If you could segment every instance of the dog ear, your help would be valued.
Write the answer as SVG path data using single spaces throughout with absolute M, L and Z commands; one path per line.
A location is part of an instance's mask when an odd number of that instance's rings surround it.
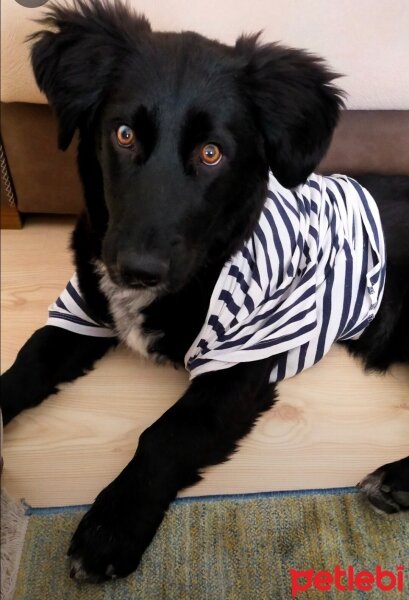
M 44 30 L 33 34 L 28 40 L 35 40 L 31 50 L 32 66 L 38 86 L 45 94 L 58 119 L 59 127 L 58 144 L 60 149 L 65 150 L 69 145 L 76 129 L 88 123 L 102 102 L 104 94 L 115 79 L 115 69 L 121 65 L 131 45 L 135 44 L 141 33 L 151 31 L 149 21 L 133 13 L 123 4 L 117 0 L 113 2 L 93 0 L 76 0 L 73 8 L 54 5 L 39 22 L 54 29 L 54 31 Z
M 339 75 L 331 72 L 326 68 L 322 60 L 306 52 L 273 44 L 265 45 L 258 45 L 259 34 L 251 37 L 242 37 L 237 40 L 236 50 L 244 61 L 242 85 L 265 141 L 266 153 L 271 170 L 283 186 L 290 188 L 302 183 L 318 164 L 328 147 L 343 104 L 343 93 L 330 82 Z

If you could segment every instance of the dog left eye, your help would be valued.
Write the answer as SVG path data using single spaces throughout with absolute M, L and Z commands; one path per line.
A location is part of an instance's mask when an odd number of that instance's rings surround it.
M 135 141 L 135 135 L 133 131 L 129 126 L 125 125 L 121 125 L 116 131 L 117 140 L 120 145 L 124 147 L 129 147 L 133 145 Z
M 216 144 L 211 143 L 203 146 L 200 151 L 200 159 L 203 164 L 210 166 L 214 166 L 218 164 L 221 160 L 223 155 L 220 147 Z

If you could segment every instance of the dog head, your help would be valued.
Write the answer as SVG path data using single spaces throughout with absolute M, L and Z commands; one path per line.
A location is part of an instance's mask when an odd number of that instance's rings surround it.
M 153 33 L 147 20 L 133 13 L 121 3 L 77 0 L 75 8 L 53 7 L 45 20 L 54 30 L 35 33 L 32 51 L 32 64 L 37 81 L 55 111 L 59 124 L 59 147 L 66 150 L 77 128 L 80 132 L 80 171 L 84 184 L 87 205 L 90 215 L 105 214 L 102 249 L 102 258 L 113 280 L 120 285 L 171 291 L 178 290 L 207 263 L 217 258 L 225 260 L 251 232 L 264 203 L 269 168 L 285 187 L 295 187 L 311 173 L 326 151 L 342 105 L 341 92 L 330 83 L 337 76 L 325 67 L 321 60 L 305 52 L 276 45 L 259 45 L 258 36 L 240 37 L 233 48 L 192 33 Z

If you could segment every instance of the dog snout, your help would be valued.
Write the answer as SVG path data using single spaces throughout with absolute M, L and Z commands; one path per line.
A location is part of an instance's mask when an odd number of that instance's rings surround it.
M 147 254 L 127 253 L 121 255 L 118 260 L 118 270 L 122 281 L 125 285 L 133 287 L 154 287 L 164 282 L 167 277 L 169 269 L 169 261 Z

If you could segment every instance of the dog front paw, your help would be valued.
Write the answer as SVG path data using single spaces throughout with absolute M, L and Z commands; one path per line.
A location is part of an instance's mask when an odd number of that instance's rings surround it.
M 102 491 L 89 511 L 83 517 L 72 539 L 68 552 L 70 559 L 70 577 L 80 582 L 88 582 L 97 583 L 105 580 L 127 576 L 137 568 L 144 551 L 152 539 L 162 517 L 156 518 L 147 514 L 137 514 L 138 504 L 129 497 L 124 496 L 123 490 L 117 494 L 116 485 L 112 484 Z
M 365 477 L 358 485 L 361 490 L 366 496 L 374 508 L 385 513 L 394 513 L 405 510 L 409 510 L 409 456 L 401 460 L 387 464 L 381 467 Z

